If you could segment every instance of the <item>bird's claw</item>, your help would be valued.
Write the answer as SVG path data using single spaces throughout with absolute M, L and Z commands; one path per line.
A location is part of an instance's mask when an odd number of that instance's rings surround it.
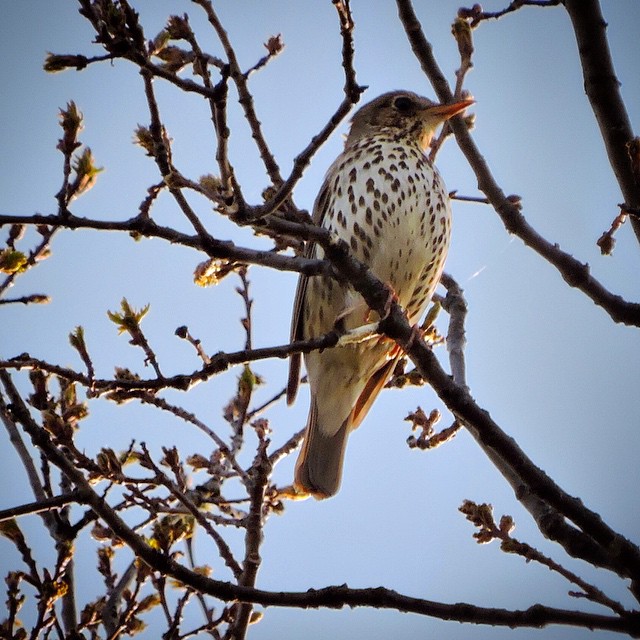
M 411 334 L 404 348 L 405 352 L 410 350 L 413 345 L 416 341 L 424 339 L 424 337 L 426 330 L 421 327 L 417 324 L 413 324 L 411 330 Z
M 384 287 L 386 298 L 383 305 L 383 314 L 381 320 L 388 318 L 391 312 L 391 309 L 394 303 L 398 303 L 399 301 L 398 295 L 390 284 L 386 283 Z

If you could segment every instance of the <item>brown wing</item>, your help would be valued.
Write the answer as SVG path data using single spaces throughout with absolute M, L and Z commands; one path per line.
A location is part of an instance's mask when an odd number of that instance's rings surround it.
M 375 400 L 391 376 L 402 353 L 400 352 L 376 371 L 371 377 L 360 395 L 351 413 L 351 421 L 350 430 L 356 429 L 367 414 Z
M 300 275 L 294 301 L 290 335 L 290 341 L 302 340 L 304 336 L 303 327 L 303 308 L 308 279 L 308 276 Z M 289 373 L 287 387 L 287 402 L 290 406 L 294 401 L 298 391 L 301 365 L 301 353 L 290 356 L 289 367 Z M 332 173 L 330 169 L 314 204 L 312 218 L 315 225 L 322 226 L 329 201 L 329 177 Z M 314 257 L 316 243 L 308 242 L 303 255 L 308 258 Z

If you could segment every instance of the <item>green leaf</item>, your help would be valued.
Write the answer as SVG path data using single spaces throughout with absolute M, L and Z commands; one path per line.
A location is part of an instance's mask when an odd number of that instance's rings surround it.
M 0 272 L 10 274 L 22 272 L 26 270 L 27 258 L 24 253 L 11 249 L 6 249 L 0 252 Z

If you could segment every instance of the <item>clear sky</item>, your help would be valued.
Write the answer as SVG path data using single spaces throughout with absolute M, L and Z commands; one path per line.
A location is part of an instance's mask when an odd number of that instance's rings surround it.
M 640 541 L 639 410 L 640 343 L 638 330 L 614 324 L 582 294 L 568 287 L 554 269 L 506 231 L 490 207 L 454 202 L 453 241 L 446 270 L 463 286 L 468 301 L 467 348 L 468 382 L 475 398 L 545 471 L 627 537 Z M 497 516 L 509 512 L 516 520 L 515 536 L 539 548 L 631 607 L 625 584 L 607 574 L 566 558 L 559 547 L 545 542 L 504 481 L 465 431 L 437 451 L 419 453 L 406 448 L 409 425 L 402 419 L 419 404 L 426 410 L 443 406 L 429 389 L 384 392 L 361 427 L 350 440 L 342 489 L 331 501 L 294 503 L 267 524 L 258 587 L 293 591 L 347 582 L 351 587 L 384 586 L 432 600 L 520 609 L 535 603 L 603 612 L 566 595 L 571 586 L 547 570 L 472 541 L 473 527 L 456 511 L 464 499 L 493 503 Z M 605 286 L 629 300 L 640 300 L 640 250 L 628 224 L 619 231 L 614 255 L 602 258 L 595 243 L 617 213 L 621 198 L 586 98 L 574 38 L 563 8 L 525 9 L 476 30 L 474 65 L 465 85 L 477 100 L 475 138 L 504 192 L 522 195 L 524 215 L 537 230 L 585 263 Z M 140 78 L 133 66 L 120 61 L 50 76 L 41 71 L 45 52 L 99 54 L 91 30 L 71 0 L 7 3 L 0 29 L 0 140 L 0 212 L 14 214 L 53 213 L 62 177 L 57 110 L 73 99 L 86 117 L 82 138 L 105 169 L 93 190 L 73 205 L 74 214 L 106 219 L 133 217 L 149 185 L 159 180 L 154 163 L 131 143 L 134 129 L 149 121 Z M 0 359 L 26 352 L 57 364 L 82 367 L 66 336 L 82 324 L 100 376 L 108 377 L 116 364 L 150 374 L 107 317 L 125 295 L 134 306 L 152 305 L 143 326 L 169 374 L 188 372 L 199 366 L 187 345 L 172 334 L 185 323 L 210 353 L 244 347 L 235 275 L 210 290 L 193 286 L 193 270 L 204 256 L 157 241 L 133 242 L 128 236 L 79 231 L 58 233 L 51 258 L 19 280 L 11 296 L 45 293 L 53 297 L 49 306 L 0 306 Z M 269 36 L 281 33 L 286 50 L 250 82 L 260 119 L 283 172 L 334 111 L 342 97 L 339 31 L 331 2 L 223 0 L 215 4 L 245 69 L 257 61 Z M 541 632 L 466 626 L 377 610 L 310 611 L 270 609 L 249 636 L 264 640 L 285 637 L 326 638 L 584 638 L 584 632 L 555 628 Z M 434 96 L 410 49 L 391 1 L 353 2 L 358 81 L 369 86 L 365 100 L 391 89 L 404 88 Z M 147 441 L 154 451 L 177 443 L 183 456 L 209 451 L 210 443 L 184 425 L 131 405 L 116 411 L 99 401 L 81 432 L 80 443 L 94 454 L 102 445 L 124 450 L 132 437 Z M 204 101 L 156 81 L 162 116 L 174 141 L 174 160 L 184 174 L 194 178 L 214 170 L 215 143 Z M 640 23 L 640 3 L 633 0 L 609 0 L 602 3 L 616 69 L 632 123 L 640 123 L 637 28 Z M 256 347 L 287 343 L 296 276 L 251 268 Z M 444 1 L 414 3 L 440 65 L 451 82 L 459 59 L 449 28 L 460 2 Z M 256 203 L 268 182 L 236 103 L 230 100 L 231 154 L 248 200 Z M 156 0 L 135 3 L 150 38 L 162 28 L 168 15 L 188 12 L 206 50 L 221 55 L 219 44 L 192 2 Z M 223 431 L 222 409 L 236 384 L 233 372 L 184 396 L 168 394 Z M 5 436 L 1 436 L 0 509 L 31 500 L 26 479 Z M 294 194 L 299 207 L 310 209 L 327 167 L 340 151 L 346 122 L 316 156 Z M 439 154 L 438 165 L 448 187 L 466 195 L 478 195 L 475 178 L 452 140 Z M 305 389 L 292 409 L 280 404 L 267 414 L 278 443 L 305 424 L 308 397 Z M 203 201 L 194 201 L 214 236 L 249 246 L 268 246 L 213 215 Z M 287 364 L 275 360 L 254 366 L 268 383 L 257 392 L 258 404 L 283 388 Z M 156 221 L 189 230 L 170 198 L 159 199 Z M 89 576 L 95 561 L 84 541 L 80 564 Z M 281 485 L 291 480 L 293 458 L 276 470 Z M 36 546 L 41 522 L 21 520 Z M 8 543 L 0 542 L 0 573 L 7 574 Z M 506 2 L 486 1 L 485 10 L 500 9 Z M 614 635 L 596 631 L 588 637 L 600 640 Z M 82 592 L 93 596 L 96 587 L 87 581 Z M 159 634 L 153 622 L 147 638 Z M 228 578 L 221 566 L 214 577 Z

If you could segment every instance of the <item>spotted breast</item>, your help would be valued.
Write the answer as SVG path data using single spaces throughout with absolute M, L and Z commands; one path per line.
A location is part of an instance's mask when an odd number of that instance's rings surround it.
M 406 90 L 382 95 L 356 112 L 344 150 L 329 169 L 314 207 L 314 220 L 346 241 L 356 257 L 369 266 L 374 274 L 392 287 L 412 323 L 417 322 L 429 303 L 444 267 L 451 232 L 451 209 L 446 188 L 437 170 L 426 157 L 425 152 L 438 125 L 466 108 L 473 101 L 467 100 L 441 106 Z M 322 498 L 334 495 L 339 488 L 348 433 L 359 425 L 391 374 L 401 353 L 391 340 L 380 338 L 306 354 L 305 361 L 311 393 L 311 403 L 303 447 L 296 466 L 295 484 L 298 491 Z M 326 276 L 303 277 L 299 279 L 292 324 L 292 339 L 306 339 L 323 335 L 332 329 L 338 320 L 349 330 L 377 320 L 357 291 Z M 295 398 L 300 370 L 300 355 L 291 358 L 288 392 L 289 403 Z M 323 258 L 323 250 L 311 244 L 306 255 Z

